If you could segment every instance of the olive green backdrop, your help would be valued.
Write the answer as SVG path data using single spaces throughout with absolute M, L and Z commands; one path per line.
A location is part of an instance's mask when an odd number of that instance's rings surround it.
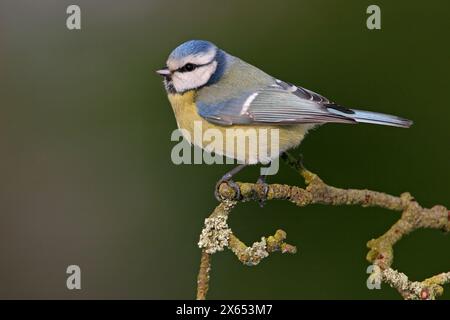
M 449 205 L 449 74 L 450 70 L 448 1 L 256 1 L 114 1 L 0 0 L 0 298 L 194 298 L 200 252 L 196 245 L 203 220 L 217 204 L 212 194 L 216 180 L 230 167 L 215 165 L 174 165 L 171 161 L 171 132 L 177 127 L 159 76 L 154 73 L 175 46 L 189 39 L 207 39 L 278 78 L 307 87 L 345 105 L 401 115 L 416 121 L 411 130 L 367 125 L 327 125 L 311 133 L 300 148 L 308 168 L 320 174 L 328 183 L 338 186 L 379 190 L 394 194 L 409 190 L 423 206 Z M 367 290 L 366 241 L 385 232 L 400 214 L 375 208 L 312 206 L 300 209 L 286 202 L 269 202 L 262 210 L 254 203 L 241 204 L 233 213 L 229 225 L 248 244 L 281 228 L 287 231 L 289 242 L 298 245 L 299 253 L 293 256 L 274 254 L 254 268 L 242 266 L 229 250 L 214 256 L 209 298 L 344 299 L 399 299 L 396 292 L 384 284 L 382 290 Z M 414 279 L 421 279 L 450 269 L 450 236 L 435 230 L 421 230 L 407 237 L 396 246 L 395 266 Z M 382 8 L 382 30 L 372 32 L 366 28 L 366 7 L 374 2 Z M 82 9 L 82 31 L 66 30 L 66 7 L 75 2 Z M 77 263 L 82 269 L 82 290 L 66 290 L 66 266 Z M 299 177 L 283 164 L 279 174 L 269 181 L 296 184 Z M 257 167 L 240 173 L 238 180 L 255 181 Z M 450 299 L 449 287 L 444 298 Z

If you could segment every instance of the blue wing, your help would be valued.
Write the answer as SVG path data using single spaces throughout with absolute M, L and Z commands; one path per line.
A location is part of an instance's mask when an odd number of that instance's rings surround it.
M 366 111 L 352 110 L 333 103 L 326 98 L 309 90 L 278 80 L 271 85 L 257 90 L 250 91 L 233 98 L 213 104 L 196 101 L 199 114 L 208 121 L 217 124 L 226 126 L 235 125 L 262 124 L 270 124 L 287 125 L 305 123 L 353 123 L 362 122 L 404 127 L 409 127 L 413 122 L 394 116 Z
M 207 120 L 214 123 L 222 125 L 247 124 L 285 124 L 308 123 L 343 122 L 351 123 L 356 121 L 348 117 L 330 112 L 324 105 L 331 104 L 329 100 L 304 88 L 294 86 L 285 82 L 277 80 L 274 84 L 260 89 L 244 93 L 239 96 L 214 104 L 207 104 L 197 100 L 197 106 L 199 114 Z

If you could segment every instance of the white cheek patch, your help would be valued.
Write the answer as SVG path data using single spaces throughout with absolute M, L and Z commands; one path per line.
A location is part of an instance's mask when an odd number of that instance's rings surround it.
M 213 62 L 207 65 L 199 67 L 194 70 L 190 72 L 175 72 L 172 78 L 173 84 L 177 92 L 182 92 L 200 87 L 206 84 L 209 80 L 216 70 L 217 66 L 217 62 L 213 60 Z

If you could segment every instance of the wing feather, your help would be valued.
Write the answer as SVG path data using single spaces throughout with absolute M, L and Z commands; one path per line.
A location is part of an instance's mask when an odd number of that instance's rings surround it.
M 328 110 L 327 105 L 332 103 L 324 97 L 309 90 L 278 80 L 276 80 L 272 85 L 256 90 L 242 94 L 241 96 L 232 98 L 215 104 L 205 103 L 201 101 L 197 101 L 197 107 L 200 115 L 209 121 L 220 125 L 247 124 L 276 124 L 285 125 L 301 123 L 324 123 L 328 122 L 349 123 L 355 123 L 355 120 L 343 113 L 333 113 Z

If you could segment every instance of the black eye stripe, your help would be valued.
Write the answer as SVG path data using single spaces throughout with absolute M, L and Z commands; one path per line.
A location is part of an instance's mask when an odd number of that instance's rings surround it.
M 212 63 L 215 60 L 213 60 L 209 62 L 204 64 L 199 64 L 187 63 L 183 66 L 177 69 L 176 71 L 181 73 L 188 72 L 192 71 L 198 68 L 199 67 L 206 66 Z
M 188 72 L 192 71 L 198 67 L 198 65 L 190 63 L 185 64 L 183 67 L 182 67 L 177 70 L 180 72 Z

